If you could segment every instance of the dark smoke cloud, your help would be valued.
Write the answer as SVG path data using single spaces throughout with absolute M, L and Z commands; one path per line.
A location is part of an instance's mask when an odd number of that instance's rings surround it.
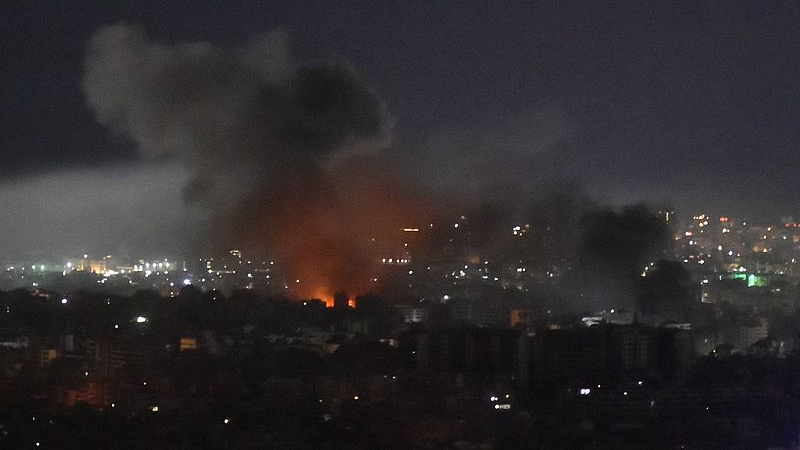
M 641 272 L 644 264 L 654 258 L 661 257 L 663 250 L 667 247 L 669 235 L 666 223 L 645 205 L 632 205 L 619 210 L 605 209 L 588 212 L 583 219 L 583 235 L 581 236 L 582 260 L 586 265 L 593 266 L 599 265 L 605 270 L 610 270 L 633 274 Z
M 153 41 L 139 28 L 119 24 L 99 31 L 92 40 L 85 67 L 84 90 L 99 122 L 136 142 L 144 159 L 173 161 L 189 173 L 183 186 L 183 200 L 204 219 L 195 222 L 208 251 L 237 246 L 270 253 L 285 263 L 296 295 L 325 296 L 344 289 L 355 295 L 372 289 L 379 256 L 402 248 L 401 228 L 425 226 L 438 215 L 464 214 L 477 234 L 473 244 L 487 254 L 509 257 L 520 251 L 517 240 L 510 242 L 509 223 L 530 223 L 542 241 L 530 241 L 530 263 L 567 270 L 575 268 L 577 291 L 592 292 L 598 303 L 635 296 L 633 277 L 658 253 L 665 231 L 648 210 L 637 206 L 620 210 L 601 208 L 575 187 L 572 180 L 553 182 L 552 178 L 572 171 L 541 163 L 543 152 L 551 155 L 568 142 L 575 130 L 567 116 L 559 108 L 542 108 L 479 128 L 448 131 L 427 140 L 423 145 L 402 151 L 380 152 L 390 143 L 393 121 L 381 99 L 348 64 L 338 61 L 299 65 L 291 60 L 286 33 L 280 32 L 259 36 L 239 49 L 225 49 L 207 43 L 167 44 Z
M 152 41 L 141 28 L 118 24 L 98 31 L 92 40 L 85 66 L 84 87 L 87 99 L 99 122 L 136 141 L 143 156 L 177 157 L 190 168 L 191 178 L 185 189 L 186 199 L 202 204 L 220 220 L 233 213 L 244 200 L 269 188 L 317 173 L 344 154 L 379 149 L 388 144 L 393 123 L 384 104 L 374 91 L 362 81 L 356 71 L 344 62 L 336 61 L 296 67 L 289 57 L 287 35 L 281 32 L 258 36 L 239 49 L 225 49 L 203 42 L 172 45 Z
M 609 208 L 600 208 L 588 211 L 584 214 L 580 224 L 581 233 L 578 243 L 577 266 L 583 287 L 582 292 L 587 305 L 593 309 L 613 307 L 633 309 L 640 293 L 641 275 L 647 265 L 666 257 L 673 257 L 669 253 L 669 230 L 665 221 L 646 205 L 639 204 L 625 207 L 620 210 Z
M 521 113 L 510 114 L 501 120 L 493 119 L 473 128 L 453 128 L 426 138 L 421 144 L 389 156 L 395 170 L 403 174 L 403 178 L 424 187 L 429 196 L 439 199 L 437 207 L 441 214 L 454 218 L 464 215 L 470 224 L 472 245 L 482 249 L 485 257 L 492 259 L 513 253 L 508 248 L 509 230 L 512 225 L 536 219 L 538 224 L 553 223 L 564 214 L 580 214 L 570 202 L 579 198 L 580 185 L 574 180 L 542 162 L 542 155 L 557 151 L 560 146 L 567 144 L 575 133 L 575 127 L 566 113 L 558 107 L 545 106 Z
M 565 182 L 551 182 L 539 184 L 532 195 L 512 195 L 513 200 L 505 202 L 487 202 L 464 210 L 473 252 L 490 261 L 514 261 L 527 268 L 530 273 L 543 277 L 552 271 L 557 275 L 553 282 L 535 289 L 529 295 L 540 307 L 562 313 L 585 313 L 615 308 L 632 312 L 636 308 L 641 311 L 653 312 L 660 300 L 653 299 L 651 286 L 656 281 L 671 287 L 663 292 L 678 292 L 677 281 L 681 278 L 661 269 L 671 268 L 670 233 L 667 224 L 652 208 L 643 204 L 616 207 L 605 204 L 582 190 L 579 186 Z M 644 278 L 640 275 L 649 263 L 655 263 L 647 272 L 658 274 L 651 283 L 650 276 Z M 510 232 L 513 225 L 524 226 L 524 238 Z M 641 299 L 650 304 L 640 304 Z
M 447 205 L 465 217 L 471 231 L 470 248 L 489 260 L 515 260 L 540 274 L 552 270 L 564 277 L 549 293 L 538 292 L 531 295 L 543 298 L 548 308 L 561 311 L 582 312 L 613 308 L 633 309 L 640 294 L 641 272 L 646 264 L 670 257 L 667 226 L 647 205 L 622 206 L 610 205 L 595 196 L 594 187 L 586 185 L 574 164 L 559 163 L 558 153 L 569 153 L 576 127 L 564 111 L 556 107 L 544 107 L 522 114 L 511 115 L 504 120 L 471 129 L 451 130 L 430 138 L 404 162 L 410 166 L 409 178 L 418 177 L 429 191 L 447 199 Z M 511 226 L 526 224 L 531 227 L 524 240 L 511 235 Z
M 342 250 L 367 238 L 369 225 L 376 222 L 353 203 L 370 203 L 350 187 L 340 188 L 343 169 L 361 170 L 354 161 L 389 144 L 393 122 L 383 101 L 346 62 L 336 61 L 297 65 L 290 60 L 286 33 L 280 32 L 259 36 L 239 49 L 224 49 L 204 42 L 172 45 L 152 41 L 140 28 L 119 24 L 101 30 L 93 37 L 85 66 L 84 85 L 86 97 L 99 122 L 137 142 L 142 157 L 175 159 L 189 169 L 189 179 L 184 188 L 184 199 L 206 215 L 207 250 L 250 244 L 281 257 L 298 276 L 312 278 L 318 273 L 333 273 L 339 278 L 347 265 L 360 272 L 367 263 Z M 359 214 L 360 233 L 355 234 L 337 214 Z M 366 184 L 359 186 L 367 191 L 376 187 Z M 317 284 L 330 284 L 329 280 L 316 280 Z M 305 260 L 317 261 L 310 268 Z

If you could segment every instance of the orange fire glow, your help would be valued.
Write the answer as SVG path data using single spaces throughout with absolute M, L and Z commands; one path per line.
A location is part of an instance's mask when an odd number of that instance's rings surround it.
M 322 288 L 314 289 L 312 294 L 309 296 L 305 296 L 301 293 L 295 295 L 301 298 L 317 299 L 322 300 L 325 304 L 327 308 L 334 308 L 334 295 L 329 290 Z M 348 298 L 348 305 L 351 309 L 356 307 L 356 299 L 352 296 Z
M 284 265 L 288 279 L 300 279 L 299 283 L 290 283 L 289 292 L 299 299 L 320 298 L 329 307 L 333 306 L 333 293 L 339 291 L 354 293 L 375 292 L 386 268 L 380 264 L 381 255 L 399 253 L 409 238 L 406 230 L 409 224 L 428 223 L 432 210 L 427 199 L 393 178 L 391 171 L 378 169 L 362 161 L 352 161 L 287 185 L 282 185 L 264 193 L 264 199 L 255 201 L 256 209 L 243 233 L 246 246 L 274 254 Z M 349 304 L 354 307 L 355 302 L 351 297 Z
M 328 308 L 332 308 L 334 305 L 333 294 L 329 290 L 325 289 L 314 289 L 313 292 L 314 292 L 309 298 L 319 299 L 323 301 Z

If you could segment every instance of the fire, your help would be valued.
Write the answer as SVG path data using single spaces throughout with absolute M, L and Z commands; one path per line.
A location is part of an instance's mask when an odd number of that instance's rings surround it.
M 311 297 L 312 298 L 320 299 L 325 303 L 326 307 L 331 308 L 334 306 L 333 294 L 326 289 L 316 289 Z
M 425 238 L 419 228 L 413 228 L 414 224 L 428 223 L 434 212 L 427 198 L 405 183 L 397 181 L 390 167 L 377 167 L 362 159 L 352 158 L 326 170 L 273 186 L 253 198 L 248 221 L 237 221 L 245 246 L 266 252 L 280 260 L 289 279 L 302 280 L 290 285 L 290 292 L 298 299 L 319 298 L 329 307 L 333 307 L 333 293 L 346 287 L 348 291 L 362 293 L 374 290 L 388 268 L 379 261 L 387 255 L 396 255 L 412 250 L 408 246 L 409 241 L 421 246 Z M 347 302 L 352 306 L 356 303 L 352 298 Z
M 322 300 L 328 308 L 334 308 L 334 294 L 331 293 L 330 290 L 323 288 L 318 288 L 311 291 L 314 293 L 307 297 L 317 299 Z M 349 295 L 347 302 L 349 308 L 355 308 L 356 304 L 355 298 Z

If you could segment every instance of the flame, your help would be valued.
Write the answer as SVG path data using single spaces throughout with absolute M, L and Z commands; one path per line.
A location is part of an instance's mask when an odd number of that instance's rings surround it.
M 307 296 L 300 295 L 301 298 L 307 298 L 318 299 L 322 300 L 325 304 L 327 308 L 334 308 L 334 296 L 331 291 L 325 288 L 318 288 L 310 291 L 314 293 Z M 356 307 L 356 299 L 352 296 L 348 298 L 348 305 L 351 309 Z
M 387 269 L 380 261 L 382 257 L 405 250 L 411 234 L 417 235 L 413 239 L 421 244 L 424 238 L 418 228 L 412 228 L 414 224 L 429 223 L 428 218 L 434 215 L 428 199 L 404 183 L 397 181 L 389 168 L 373 167 L 363 161 L 349 161 L 327 170 L 268 189 L 250 203 L 249 220 L 239 222 L 245 245 L 271 254 L 284 265 L 287 278 L 302 280 L 297 283 L 290 283 L 290 292 L 299 299 L 320 298 L 329 307 L 333 305 L 333 293 L 339 291 L 364 293 L 375 290 Z M 350 299 L 349 303 L 355 306 L 355 301 Z
M 333 294 L 326 289 L 322 288 L 323 289 L 315 289 L 312 298 L 320 299 L 325 303 L 326 307 L 331 308 L 334 306 Z

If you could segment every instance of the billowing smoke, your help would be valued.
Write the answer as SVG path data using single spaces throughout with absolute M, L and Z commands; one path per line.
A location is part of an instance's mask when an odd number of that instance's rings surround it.
M 633 205 L 617 210 L 610 208 L 603 208 L 589 211 L 583 215 L 577 258 L 578 268 L 582 279 L 584 299 L 587 305 L 596 309 L 600 307 L 612 307 L 632 309 L 640 293 L 641 274 L 652 268 L 650 264 L 669 256 L 669 232 L 665 221 L 644 205 Z
M 670 233 L 667 223 L 654 210 L 643 204 L 617 207 L 600 203 L 576 186 L 566 182 L 539 184 L 536 194 L 514 196 L 513 201 L 484 203 L 465 211 L 469 231 L 470 249 L 490 261 L 505 261 L 526 268 L 527 272 L 546 281 L 533 288 L 528 296 L 539 307 L 562 313 L 588 313 L 615 308 L 627 312 L 664 312 L 673 300 L 677 293 L 665 301 L 654 297 L 652 286 L 671 286 L 662 292 L 682 292 L 678 283 L 683 281 L 668 260 L 672 259 Z
M 389 172 L 363 168 L 370 163 L 370 154 L 387 147 L 394 122 L 382 100 L 345 61 L 295 65 L 290 59 L 286 34 L 280 32 L 257 37 L 239 49 L 224 49 L 207 43 L 167 44 L 152 41 L 141 28 L 118 24 L 101 30 L 93 37 L 85 66 L 84 90 L 99 122 L 135 141 L 144 157 L 178 160 L 189 169 L 189 180 L 183 189 L 186 202 L 207 215 L 204 223 L 206 251 L 241 245 L 270 253 L 288 264 L 288 273 L 300 280 L 294 291 L 309 296 L 319 290 L 364 289 L 370 280 L 367 275 L 375 260 L 365 247 L 401 228 L 404 221 L 415 220 L 416 199 L 391 182 Z
M 260 192 L 268 185 L 275 186 L 315 173 L 343 151 L 379 149 L 388 144 L 392 122 L 382 101 L 345 62 L 334 62 L 294 68 L 288 58 L 286 36 L 281 33 L 258 37 L 241 49 L 227 51 L 205 43 L 169 45 L 152 42 L 140 28 L 120 25 L 102 29 L 94 36 L 86 63 L 84 86 L 88 101 L 100 122 L 134 139 L 145 156 L 178 156 L 192 169 L 193 178 L 186 188 L 186 199 L 207 203 L 215 208 L 228 207 L 247 195 Z
M 516 115 L 482 130 L 451 130 L 401 154 L 386 152 L 394 122 L 382 100 L 349 65 L 341 60 L 297 65 L 290 57 L 286 34 L 279 32 L 257 37 L 240 48 L 226 49 L 206 43 L 172 44 L 154 42 L 139 28 L 119 24 L 99 31 L 92 40 L 85 67 L 84 90 L 99 122 L 136 143 L 143 158 L 182 166 L 186 174 L 182 196 L 201 238 L 191 242 L 199 251 L 218 251 L 235 247 L 270 254 L 286 265 L 287 284 L 296 295 L 326 297 L 342 289 L 358 295 L 380 284 L 379 255 L 402 256 L 406 237 L 399 230 L 436 222 L 435 214 L 465 214 L 474 231 L 467 245 L 481 250 L 485 257 L 517 260 L 538 270 L 575 271 L 585 292 L 592 292 L 600 305 L 611 299 L 634 298 L 634 280 L 644 264 L 656 257 L 666 235 L 662 224 L 644 208 L 602 209 L 571 187 L 570 169 L 540 164 L 541 154 L 553 154 L 574 132 L 563 110 L 543 107 L 531 114 Z M 531 225 L 531 239 L 523 246 L 509 231 L 510 222 Z M 560 176 L 569 180 L 542 190 L 542 180 Z M 414 185 L 425 186 L 424 196 Z

